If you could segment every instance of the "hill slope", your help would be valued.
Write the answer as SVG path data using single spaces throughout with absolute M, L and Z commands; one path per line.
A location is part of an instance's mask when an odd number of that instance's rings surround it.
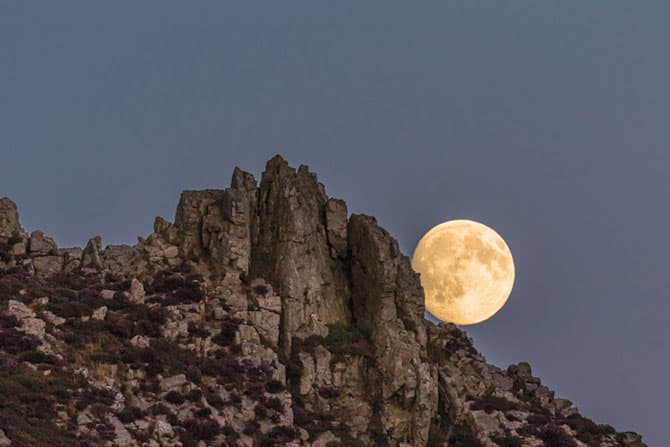
M 0 446 L 327 446 L 644 446 L 639 435 L 620 432 L 582 417 L 569 401 L 556 398 L 524 362 L 502 370 L 485 362 L 462 330 L 450 324 L 434 325 L 424 319 L 423 293 L 417 276 L 395 241 L 371 216 L 348 215 L 345 202 L 327 197 L 324 188 L 304 165 L 295 170 L 278 156 L 268 162 L 259 185 L 250 174 L 235 168 L 229 189 L 183 192 L 173 224 L 157 217 L 153 233 L 133 246 L 102 246 L 99 236 L 90 240 L 86 247 L 63 249 L 39 231 L 27 236 L 20 225 L 16 206 L 8 199 L 0 199 Z

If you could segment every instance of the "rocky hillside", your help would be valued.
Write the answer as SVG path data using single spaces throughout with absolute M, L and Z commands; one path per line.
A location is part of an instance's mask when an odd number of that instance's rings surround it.
M 223 190 L 187 191 L 182 194 L 173 224 L 157 217 L 153 232 L 133 246 L 103 246 L 100 237 L 92 238 L 84 248 L 60 248 L 39 230 L 27 235 L 20 225 L 16 205 L 8 199 L 0 199 L 0 446 L 301 446 L 324 447 L 349 446 L 562 446 L 643 446 L 639 435 L 619 432 L 583 417 L 569 400 L 557 398 L 523 362 L 503 370 L 486 363 L 462 330 L 450 324 L 434 325 L 424 319 L 423 293 L 418 278 L 395 241 L 371 216 L 349 215 L 344 201 L 331 198 L 305 165 L 294 170 L 279 155 L 268 162 L 259 185 L 251 174 L 234 169 L 231 186 Z

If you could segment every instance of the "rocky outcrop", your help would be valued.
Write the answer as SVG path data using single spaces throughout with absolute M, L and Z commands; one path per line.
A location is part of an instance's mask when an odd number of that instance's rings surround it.
M 0 239 L 6 240 L 16 236 L 23 236 L 25 233 L 21 227 L 19 221 L 19 214 L 15 203 L 8 198 L 4 197 L 0 199 Z
M 376 376 L 379 424 L 382 432 L 388 438 L 398 442 L 406 442 L 412 445 L 425 445 L 428 440 L 430 424 L 437 405 L 437 388 L 435 368 L 428 363 L 426 352 L 426 331 L 423 319 L 424 307 L 420 284 L 417 274 L 411 270 L 409 260 L 400 253 L 397 242 L 370 217 L 361 215 L 353 215 L 349 225 L 349 243 L 351 258 L 352 299 L 356 324 L 370 331 L 377 363 Z
M 351 317 L 348 306 L 349 292 L 344 263 L 339 258 L 331 256 L 331 249 L 329 244 L 326 211 L 328 200 L 323 185 L 317 182 L 316 176 L 303 165 L 296 170 L 288 166 L 286 161 L 278 156 L 267 162 L 259 190 L 257 231 L 252 246 L 252 276 L 261 276 L 269 280 L 282 299 L 282 309 L 280 333 L 280 343 L 283 354 L 288 357 L 293 337 L 305 338 L 312 334 L 326 336 L 328 324 L 349 322 Z M 341 216 L 331 216 L 331 223 L 346 217 L 346 208 L 341 206 L 336 209 L 331 207 L 331 215 L 335 212 Z M 341 225 L 330 230 L 343 236 Z
M 85 248 L 60 248 L 39 230 L 27 237 L 19 223 L 16 206 L 8 199 L 0 199 L 0 393 L 0 445 L 161 446 L 308 446 L 312 447 L 363 446 L 495 446 L 643 447 L 639 434 L 621 433 L 583 417 L 569 400 L 558 398 L 533 373 L 527 362 L 501 369 L 487 363 L 460 328 L 448 324 L 434 325 L 424 319 L 423 294 L 418 277 L 394 240 L 371 216 L 349 215 L 344 201 L 326 196 L 325 189 L 305 165 L 295 169 L 279 156 L 269 160 L 259 182 L 237 167 L 227 189 L 183 192 L 178 203 L 174 224 L 156 217 L 152 233 L 134 245 L 103 246 L 100 236 L 90 239 Z

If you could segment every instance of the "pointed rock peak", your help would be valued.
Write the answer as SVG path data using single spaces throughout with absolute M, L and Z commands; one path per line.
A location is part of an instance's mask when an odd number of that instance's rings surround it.
M 231 188 L 248 191 L 253 191 L 257 188 L 257 184 L 255 179 L 253 175 L 240 169 L 239 167 L 235 167 L 232 177 L 231 182 Z
M 102 250 L 102 240 L 101 236 L 97 235 L 89 240 L 86 246 L 83 251 L 83 255 L 81 263 L 81 267 L 86 268 L 91 268 L 97 270 L 101 270 L 103 266 L 101 254 Z
M 278 154 L 267 162 L 261 178 L 261 189 L 264 183 L 272 183 L 274 179 L 279 179 L 289 177 L 294 177 L 296 173 L 295 169 L 289 166 L 288 162 Z
M 281 156 L 281 155 L 277 154 L 269 160 L 267 161 L 265 170 L 268 171 L 272 171 L 278 168 L 282 167 L 289 168 L 288 162 Z
M 0 198 L 0 238 L 9 238 L 20 234 L 24 234 L 24 229 L 20 226 L 19 219 L 18 210 L 16 205 L 13 201 L 6 197 Z

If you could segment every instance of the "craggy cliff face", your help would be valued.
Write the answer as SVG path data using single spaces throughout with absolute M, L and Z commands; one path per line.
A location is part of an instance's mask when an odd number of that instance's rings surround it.
M 85 248 L 60 248 L 39 230 L 28 236 L 20 226 L 16 206 L 8 199 L 0 199 L 0 446 L 321 446 L 643 446 L 639 435 L 620 432 L 582 417 L 570 401 L 556 398 L 524 363 L 502 370 L 486 363 L 462 331 L 453 325 L 436 326 L 424 320 L 423 292 L 418 277 L 394 240 L 371 216 L 348 215 L 345 202 L 328 197 L 323 186 L 305 165 L 293 170 L 279 155 L 268 162 L 259 185 L 250 174 L 235 168 L 230 189 L 183 192 L 173 224 L 157 217 L 153 233 L 133 246 L 103 246 L 99 236 L 90 240 Z

